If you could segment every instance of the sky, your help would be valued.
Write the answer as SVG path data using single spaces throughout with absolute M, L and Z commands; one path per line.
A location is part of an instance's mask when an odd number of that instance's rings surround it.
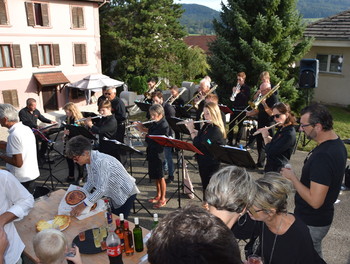
M 221 10 L 221 0 L 174 0 L 175 3 L 186 4 L 197 4 L 206 6 L 216 10 L 219 11 Z M 228 2 L 225 0 L 222 1 L 226 4 Z

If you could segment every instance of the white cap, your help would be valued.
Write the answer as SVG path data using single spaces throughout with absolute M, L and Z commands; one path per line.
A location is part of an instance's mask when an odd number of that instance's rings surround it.
M 139 219 L 140 218 L 136 217 L 134 219 L 134 224 L 137 225 L 139 224 Z
M 119 215 L 120 220 L 123 221 L 124 221 L 124 215 L 125 214 L 121 213 Z

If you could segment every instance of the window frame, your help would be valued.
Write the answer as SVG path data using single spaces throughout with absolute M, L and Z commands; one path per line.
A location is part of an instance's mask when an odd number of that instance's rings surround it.
M 320 56 L 327 56 L 327 61 L 326 68 L 325 70 L 320 67 L 319 68 L 319 72 L 324 73 L 338 74 L 342 74 L 343 73 L 343 69 L 344 61 L 343 63 L 344 57 L 344 55 L 342 54 L 329 54 L 317 53 L 316 55 L 316 59 L 318 59 L 320 63 L 320 65 L 321 67 L 321 61 L 323 61 L 324 60 L 320 60 Z M 341 71 L 331 71 L 332 57 L 333 56 L 338 56 L 338 58 L 342 58 L 342 62 L 338 64 L 341 65 Z
M 50 27 L 49 7 L 49 3 L 35 2 L 25 2 L 26 12 L 27 16 L 27 20 L 28 26 L 44 28 L 46 28 Z M 40 5 L 40 17 L 37 15 L 38 11 L 38 5 Z M 37 23 L 40 22 L 41 20 L 41 23 Z
M 59 44 L 47 43 L 38 43 L 34 44 L 30 44 L 30 48 L 32 60 L 32 67 L 39 67 L 37 68 L 46 67 L 53 67 L 58 66 L 61 64 L 60 59 Z M 47 53 L 45 53 L 45 51 L 44 47 L 47 47 L 45 46 L 49 46 L 49 53 L 50 51 L 49 59 L 51 63 L 52 64 L 45 64 L 49 61 L 47 61 Z M 44 63 L 42 65 L 41 54 L 41 48 L 43 51 L 44 56 L 46 56 L 44 59 Z
M 0 43 L 0 55 L 2 58 L 3 62 L 4 62 L 5 54 L 3 51 L 3 47 L 6 46 L 8 46 L 8 51 L 10 58 L 9 58 L 11 66 L 6 65 L 5 67 L 0 67 L 0 71 L 7 70 L 15 69 L 18 68 L 22 68 L 22 62 L 20 46 L 19 44 L 5 43 Z M 6 59 L 5 59 L 6 62 L 8 60 Z
M 88 64 L 87 53 L 87 44 L 85 43 L 72 43 L 73 45 L 73 58 L 74 60 L 73 65 L 76 66 L 84 66 Z M 80 51 L 81 55 L 80 60 L 81 58 L 81 63 L 78 63 L 77 60 L 78 54 L 76 52 L 76 45 L 80 45 L 78 46 L 83 47 L 84 45 L 84 50 L 81 49 Z M 85 53 L 85 58 L 83 58 L 83 54 Z
M 71 22 L 71 29 L 78 30 L 86 29 L 85 22 L 85 10 L 83 6 L 77 6 L 74 5 L 70 6 Z M 82 25 L 80 25 L 79 20 L 80 22 L 79 15 L 79 11 L 77 11 L 76 16 L 76 18 L 74 15 L 74 9 L 79 9 L 81 10 L 82 20 Z M 75 22 L 75 18 L 77 19 L 78 24 L 76 27 Z
M 3 11 L 5 16 L 4 15 L 6 22 L 4 23 L 3 24 L 0 16 L 0 27 L 9 26 L 10 24 L 8 12 L 8 9 L 7 0 L 0 0 L 0 12 L 2 7 L 3 7 Z

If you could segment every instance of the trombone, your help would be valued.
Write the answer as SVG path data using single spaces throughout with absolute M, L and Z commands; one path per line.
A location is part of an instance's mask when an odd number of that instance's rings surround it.
M 216 85 L 210 89 L 206 94 L 201 97 L 203 98 L 200 98 L 200 93 L 197 94 L 192 98 L 191 99 L 186 105 L 190 104 L 190 102 L 191 102 L 196 98 L 200 99 L 192 105 L 192 106 L 187 109 L 187 111 L 188 111 L 193 108 L 193 107 L 198 108 L 198 105 L 204 100 L 206 96 L 212 93 L 217 89 L 218 85 Z
M 184 88 L 181 92 L 180 91 L 176 97 L 174 97 L 171 95 L 169 96 L 165 102 L 166 103 L 164 104 L 169 103 L 171 106 L 175 101 L 176 100 L 188 89 Z
M 144 100 L 149 99 L 151 99 L 151 95 L 153 91 L 154 92 L 160 85 L 162 81 L 160 80 L 153 86 L 155 87 L 149 88 L 144 94 L 144 98 L 145 96 Z
M 247 112 L 247 110 L 250 106 L 253 109 L 257 109 L 260 103 L 268 98 L 277 91 L 280 88 L 281 80 L 277 85 L 272 88 L 268 93 L 262 96 L 261 97 L 261 93 L 253 102 L 248 102 L 248 106 L 243 110 L 228 124 L 229 126 L 235 121 L 243 114 L 241 113 Z M 234 126 L 226 132 L 228 133 L 233 130 Z M 237 123 L 237 125 L 241 122 L 243 121 L 243 117 L 240 122 Z

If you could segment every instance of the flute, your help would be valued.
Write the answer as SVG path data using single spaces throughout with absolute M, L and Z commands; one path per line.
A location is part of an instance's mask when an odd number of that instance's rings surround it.
M 87 120 L 88 118 L 81 118 L 83 119 L 76 120 L 75 123 L 81 122 Z M 93 119 L 105 117 L 102 115 L 96 115 L 98 116 L 90 117 L 92 119 Z
M 280 122 L 278 122 L 268 127 L 264 127 L 268 130 L 280 124 L 283 124 Z M 253 136 L 255 136 L 261 133 L 261 130 L 257 130 L 257 131 L 253 133 Z
M 149 120 L 151 121 L 141 122 L 142 126 L 143 125 L 151 123 L 156 122 L 156 120 Z M 138 125 L 136 124 L 132 124 L 125 127 L 126 128 L 135 127 Z
M 209 120 L 199 120 L 197 121 L 193 121 L 194 124 L 199 123 L 204 123 L 205 122 L 210 123 L 213 121 Z M 188 120 L 184 120 L 184 121 L 177 122 L 176 125 L 179 125 L 188 123 Z

